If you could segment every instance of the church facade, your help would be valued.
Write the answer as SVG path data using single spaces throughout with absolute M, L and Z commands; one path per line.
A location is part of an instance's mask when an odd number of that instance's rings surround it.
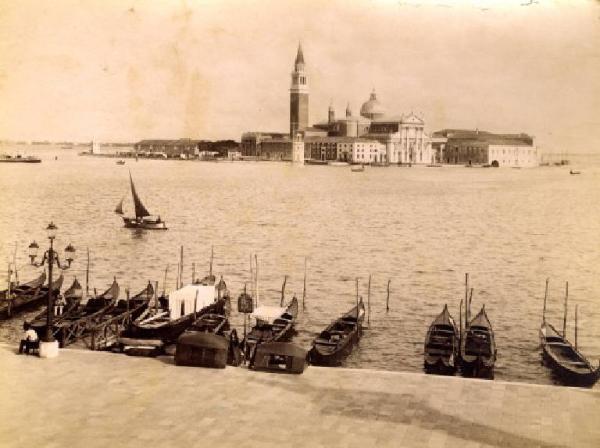
M 392 116 L 387 115 L 386 109 L 378 99 L 375 90 L 361 106 L 359 115 L 354 115 L 349 103 L 343 117 L 336 119 L 335 109 L 331 105 L 328 111 L 327 120 L 310 126 L 309 109 L 309 87 L 302 47 L 299 46 L 291 75 L 289 136 L 283 136 L 270 133 L 245 133 L 242 137 L 242 152 L 244 156 L 251 156 L 259 159 L 282 160 L 298 159 L 298 145 L 304 141 L 304 158 L 326 161 L 345 161 L 355 163 L 401 164 L 428 164 L 436 161 L 430 138 L 426 133 L 424 120 L 415 114 Z M 258 134 L 268 138 L 254 138 Z

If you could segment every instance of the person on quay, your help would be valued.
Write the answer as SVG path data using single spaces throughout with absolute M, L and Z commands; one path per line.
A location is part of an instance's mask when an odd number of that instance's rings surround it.
M 20 343 L 19 354 L 23 353 L 24 350 L 26 354 L 29 354 L 29 350 L 34 349 L 38 347 L 39 341 L 38 336 L 35 330 L 31 327 L 29 323 L 25 322 L 23 326 L 24 332 L 23 338 Z
M 63 311 L 66 304 L 66 302 L 63 296 L 59 295 L 58 299 L 55 301 L 54 308 L 54 314 L 55 316 L 59 316 L 63 314 Z

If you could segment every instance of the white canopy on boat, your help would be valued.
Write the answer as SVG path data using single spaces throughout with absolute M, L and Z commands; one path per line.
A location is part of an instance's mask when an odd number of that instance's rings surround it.
M 251 316 L 258 320 L 265 322 L 269 324 L 272 324 L 274 320 L 282 316 L 285 312 L 287 308 L 274 306 L 261 305 L 255 309 Z
M 214 285 L 210 285 L 190 284 L 168 294 L 170 315 L 172 319 L 176 319 L 184 315 L 199 311 L 205 307 L 215 302 L 216 294 L 216 289 Z

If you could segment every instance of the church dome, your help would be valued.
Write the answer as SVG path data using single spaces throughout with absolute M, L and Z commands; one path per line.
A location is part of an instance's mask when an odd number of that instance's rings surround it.
M 371 119 L 381 118 L 385 113 L 385 109 L 377 99 L 375 91 L 373 90 L 370 96 L 370 99 L 361 105 L 360 114 L 362 116 Z

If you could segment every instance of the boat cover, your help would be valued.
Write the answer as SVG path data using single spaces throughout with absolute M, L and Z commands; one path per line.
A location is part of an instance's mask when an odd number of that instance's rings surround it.
M 182 334 L 178 339 L 177 344 L 180 345 L 185 345 L 201 349 L 208 349 L 227 350 L 230 342 L 223 336 L 210 333 L 194 332 L 190 331 Z
M 168 297 L 170 315 L 171 319 L 176 319 L 184 315 L 199 311 L 215 302 L 216 291 L 214 285 L 210 286 L 198 284 L 190 284 L 170 293 Z
M 251 315 L 251 317 L 269 324 L 273 324 L 274 320 L 281 317 L 286 311 L 286 307 L 282 307 L 272 306 L 264 305 L 257 307 Z

